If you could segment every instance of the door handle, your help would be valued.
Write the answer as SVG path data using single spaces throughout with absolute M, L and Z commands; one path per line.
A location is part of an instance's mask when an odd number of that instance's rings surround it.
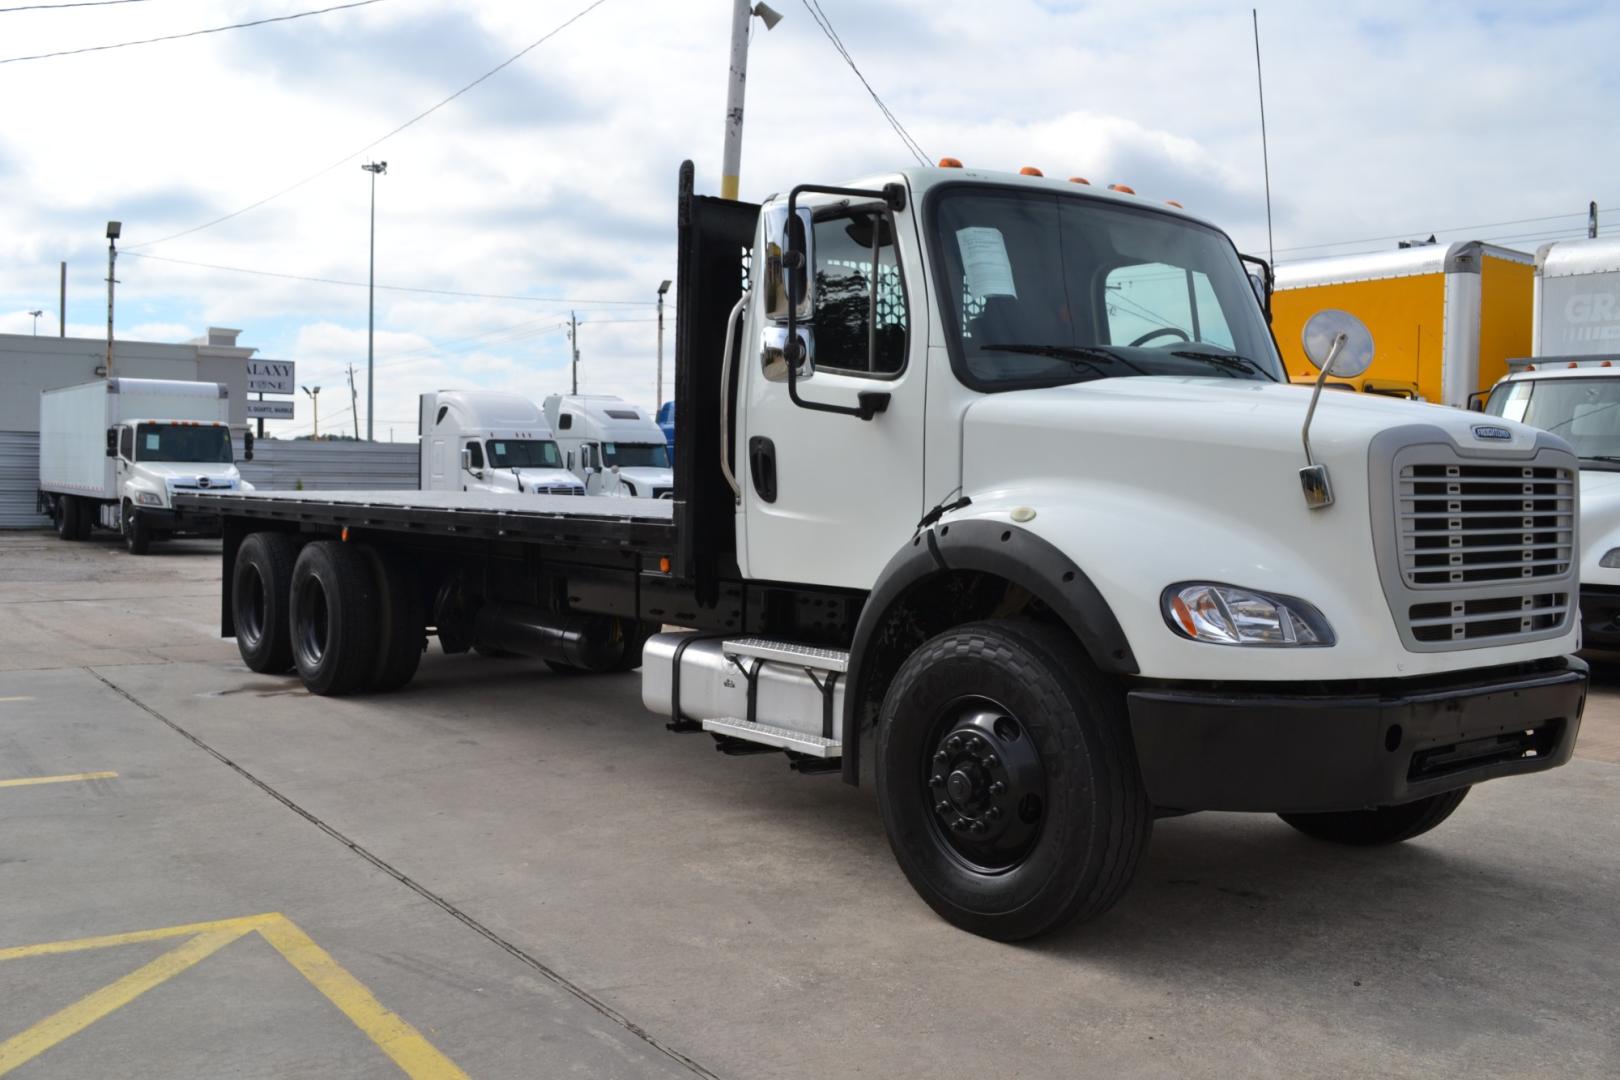
M 750 470 L 756 492 L 762 500 L 768 503 L 775 503 L 777 496 L 777 483 L 775 450 L 773 441 L 767 437 L 755 436 L 750 439 L 748 451 Z

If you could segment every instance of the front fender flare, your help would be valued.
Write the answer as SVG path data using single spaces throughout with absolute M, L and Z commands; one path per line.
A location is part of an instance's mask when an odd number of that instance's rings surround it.
M 1140 669 L 1122 628 L 1096 585 L 1071 559 L 1047 540 L 1015 525 L 987 519 L 965 519 L 930 528 L 917 536 L 887 563 L 861 611 L 851 645 L 843 717 L 842 777 L 848 784 L 859 785 L 860 706 L 866 695 L 868 675 L 865 662 L 875 634 L 898 599 L 931 576 L 962 570 L 991 574 L 1018 585 L 1045 603 L 1075 635 L 1098 670 L 1115 674 L 1134 675 Z

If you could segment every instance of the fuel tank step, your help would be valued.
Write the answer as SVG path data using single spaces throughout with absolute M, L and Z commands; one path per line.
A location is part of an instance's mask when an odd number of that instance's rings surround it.
M 719 735 L 727 736 L 820 758 L 836 758 L 841 756 L 841 744 L 837 741 L 766 724 L 752 723 L 738 718 L 717 718 L 701 720 L 703 730 Z
M 727 656 L 753 658 L 829 672 L 844 673 L 848 670 L 849 653 L 845 651 L 759 637 L 744 637 L 725 640 L 721 648 Z

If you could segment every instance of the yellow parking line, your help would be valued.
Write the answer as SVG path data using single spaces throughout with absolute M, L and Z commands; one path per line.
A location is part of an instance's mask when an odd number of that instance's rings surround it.
M 4 696 L 0 698 L 0 703 L 31 701 L 35 699 L 31 696 Z
M 195 936 L 216 931 L 239 930 L 243 933 L 257 929 L 265 920 L 282 917 L 275 915 L 259 915 L 203 922 L 139 931 L 0 949 L 0 961 L 38 956 L 62 954 L 185 936 Z
M 122 978 L 62 1009 L 0 1045 L 0 1077 L 13 1070 L 168 979 L 186 970 L 252 930 L 252 926 L 239 926 L 200 934 Z
M 0 788 L 14 787 L 65 782 L 116 778 L 118 773 L 113 771 L 94 772 L 4 780 L 0 780 Z

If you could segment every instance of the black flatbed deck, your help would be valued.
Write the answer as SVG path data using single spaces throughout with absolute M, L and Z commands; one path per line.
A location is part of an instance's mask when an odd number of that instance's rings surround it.
M 192 493 L 177 494 L 174 505 L 180 509 L 213 514 L 240 522 L 260 521 L 312 527 L 349 527 L 437 536 L 459 536 L 670 553 L 676 544 L 673 501 L 609 496 L 572 496 L 431 491 L 359 490 Z

